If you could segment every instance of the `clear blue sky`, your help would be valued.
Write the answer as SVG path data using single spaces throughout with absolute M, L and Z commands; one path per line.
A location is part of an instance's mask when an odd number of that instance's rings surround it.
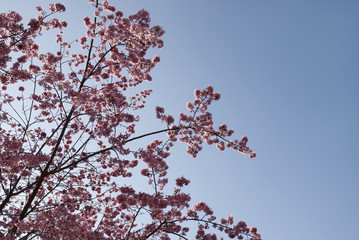
M 359 77 L 359 0 L 230 0 L 226 1 L 212 0 L 180 1 L 158 0 L 117 0 L 115 6 L 129 15 L 142 8 L 149 9 L 154 24 L 163 26 L 166 31 L 164 48 L 156 52 L 161 58 L 161 62 L 153 73 L 153 81 L 148 87 L 153 88 L 154 92 L 144 113 L 145 117 L 139 132 L 161 127 L 154 117 L 154 106 L 160 105 L 174 115 L 185 110 L 185 103 L 193 98 L 193 90 L 211 85 L 222 94 L 222 99 L 211 108 L 218 124 L 225 122 L 236 131 L 237 136 L 247 135 L 258 157 L 251 159 L 232 151 L 220 152 L 212 147 L 205 147 L 203 151 L 195 160 L 184 154 L 186 146 L 178 144 L 169 163 L 171 176 L 184 175 L 192 180 L 187 190 L 192 192 L 193 201 L 206 201 L 219 216 L 234 215 L 237 220 L 241 219 L 258 228 L 265 240 L 284 240 L 321 239 L 332 240 L 356 238 L 359 224 Z M 61 1 L 66 4 L 68 10 L 64 17 L 69 20 L 70 32 L 65 35 L 78 34 L 84 24 L 81 19 L 89 10 L 85 0 L 68 1 Z M 0 6 L 1 12 L 14 9 L 30 16 L 35 5 L 43 5 L 47 1 L 10 0 Z

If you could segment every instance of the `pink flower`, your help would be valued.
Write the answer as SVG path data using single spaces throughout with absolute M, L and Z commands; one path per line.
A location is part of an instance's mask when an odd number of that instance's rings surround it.
M 108 79 L 110 77 L 108 73 L 106 72 L 105 72 L 101 74 L 101 77 L 104 79 Z
M 188 102 L 186 106 L 188 110 L 192 111 L 193 109 L 194 111 L 194 105 L 192 103 Z
M 220 94 L 218 93 L 214 93 L 213 97 L 215 101 L 216 100 L 219 100 L 220 98 Z
M 213 93 L 213 87 L 211 86 L 207 86 L 206 89 L 207 92 L 211 94 Z
M 36 9 L 36 11 L 41 12 L 43 12 L 43 9 L 39 6 L 37 6 Z
M 88 39 L 84 36 L 80 38 L 80 44 L 83 45 L 84 45 L 87 40 Z
M 190 182 L 189 180 L 183 177 L 179 177 L 181 178 L 177 178 L 176 181 L 176 185 L 180 187 L 182 187 L 189 184 Z
M 201 91 L 198 89 L 197 88 L 194 92 L 194 94 L 196 98 L 200 98 L 201 96 Z
M 63 11 L 62 12 L 66 10 L 65 6 L 63 4 L 57 3 L 55 4 L 50 4 L 50 11 L 53 12 L 59 12 Z
M 25 63 L 27 61 L 28 57 L 29 56 L 24 55 L 22 56 L 17 59 L 19 63 Z
M 219 142 L 221 143 L 217 144 L 217 148 L 221 151 L 225 150 L 225 146 L 224 142 Z
M 157 39 L 156 42 L 156 44 L 158 48 L 162 48 L 164 46 L 164 42 L 160 39 Z
M 156 108 L 156 112 L 160 113 L 164 113 L 164 108 L 157 106 Z
M 173 117 L 169 115 L 170 116 L 167 116 L 166 120 L 165 120 L 168 125 L 172 124 L 174 122 L 174 118 Z
M 84 20 L 85 26 L 88 27 L 91 25 L 91 21 L 89 17 L 85 17 Z
M 144 78 L 144 79 L 148 81 L 152 81 L 152 77 L 148 74 L 146 74 Z
M 152 61 L 152 62 L 156 64 L 156 63 L 160 62 L 160 57 L 159 56 L 155 56 Z

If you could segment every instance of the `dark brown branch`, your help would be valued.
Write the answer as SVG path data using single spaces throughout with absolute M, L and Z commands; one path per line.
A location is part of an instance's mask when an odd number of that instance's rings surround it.
M 137 217 L 140 212 L 140 211 L 142 208 L 141 206 L 137 211 L 131 223 L 131 225 L 128 231 L 127 235 L 126 240 L 129 240 L 130 234 L 131 231 L 134 225 L 134 223 Z
M 189 239 L 180 234 L 173 232 L 165 230 L 161 230 L 164 232 L 175 235 L 183 239 L 187 240 Z
M 161 227 L 165 225 L 166 223 L 167 225 L 167 221 L 166 220 L 168 219 L 166 219 L 158 225 L 153 231 L 146 235 L 145 239 L 147 239 L 154 234 L 159 230 L 161 229 Z
M 61 168 L 54 169 L 51 171 L 49 171 L 49 174 L 53 174 L 69 168 L 73 167 L 78 164 L 86 160 L 99 154 L 103 153 L 107 151 L 111 151 L 111 150 L 115 149 L 115 146 L 111 146 L 111 147 L 106 148 L 90 154 L 73 162 L 68 165 Z M 181 128 L 177 128 L 169 129 L 167 129 L 169 128 L 157 131 L 156 131 L 138 136 L 127 140 L 124 142 L 127 143 L 144 137 L 149 136 L 160 133 L 169 131 L 178 130 Z

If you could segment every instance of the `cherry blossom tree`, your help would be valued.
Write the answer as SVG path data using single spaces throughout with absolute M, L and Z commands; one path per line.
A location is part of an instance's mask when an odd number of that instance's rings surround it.
M 158 56 L 147 58 L 146 53 L 151 48 L 161 48 L 164 42 L 159 38 L 165 33 L 160 26 L 150 26 L 149 13 L 144 9 L 126 18 L 107 1 L 89 0 L 94 10 L 94 17 L 85 17 L 84 22 L 86 31 L 84 36 L 72 42 L 63 41 L 63 34 L 67 23 L 54 17 L 66 9 L 61 3 L 50 4 L 48 11 L 37 6 L 38 15 L 25 23 L 17 12 L 0 13 L 0 78 L 1 82 L 0 99 L 0 239 L 148 239 L 215 239 L 219 238 L 262 239 L 255 227 L 249 228 L 243 221 L 235 222 L 232 216 L 218 220 L 211 209 L 203 202 L 192 205 L 190 195 L 182 189 L 191 182 L 183 177 L 171 180 L 167 179 L 168 166 L 166 161 L 175 142 L 179 141 L 187 144 L 187 153 L 195 158 L 204 143 L 216 145 L 219 150 L 230 148 L 252 157 L 256 155 L 246 144 L 248 138 L 230 139 L 233 131 L 224 124 L 215 129 L 211 113 L 206 110 L 212 102 L 219 100 L 220 96 L 210 85 L 203 90 L 195 90 L 195 101 L 187 103 L 188 112 L 179 114 L 178 118 L 166 114 L 163 107 L 157 107 L 155 114 L 163 123 L 164 127 L 156 131 L 135 135 L 135 125 L 141 123 L 136 111 L 144 107 L 146 98 L 151 94 L 152 90 L 138 90 L 138 93 L 132 94 L 142 82 L 151 81 L 150 71 L 161 60 Z M 41 35 L 55 32 L 58 51 L 52 52 L 41 49 L 37 42 Z M 137 189 L 130 184 L 124 184 L 124 179 L 130 180 L 139 172 L 152 191 Z M 140 139 L 149 139 L 148 146 L 135 149 L 130 148 L 129 143 Z M 170 191 L 166 184 L 171 182 L 176 186 Z M 163 136 L 163 140 L 149 138 Z

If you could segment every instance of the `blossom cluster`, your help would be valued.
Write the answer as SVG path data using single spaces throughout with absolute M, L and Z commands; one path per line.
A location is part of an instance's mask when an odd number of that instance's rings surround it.
M 60 3 L 49 4 L 48 11 L 41 7 L 35 8 L 39 14 L 24 24 L 21 16 L 14 11 L 0 14 L 0 204 L 0 238 L 5 240 L 30 239 L 170 239 L 174 236 L 185 239 L 192 234 L 198 239 L 218 239 L 214 231 L 228 237 L 241 239 L 245 236 L 252 239 L 262 239 L 255 228 L 248 228 L 244 222 L 234 223 L 232 219 L 217 221 L 212 210 L 203 202 L 192 205 L 190 195 L 183 190 L 191 181 L 183 176 L 172 181 L 167 177 L 168 161 L 172 148 L 177 140 L 187 144 L 187 152 L 194 157 L 200 152 L 203 143 L 214 144 L 221 150 L 231 148 L 254 158 L 255 154 L 247 145 L 247 138 L 229 140 L 234 131 L 223 124 L 216 129 L 208 106 L 221 97 L 210 86 L 202 91 L 195 90 L 195 100 L 187 104 L 190 114 L 180 113 L 177 125 L 174 116 L 166 115 L 163 108 L 156 107 L 156 116 L 168 125 L 164 129 L 136 136 L 136 127 L 141 121 L 138 110 L 143 108 L 152 90 L 138 88 L 141 83 L 152 81 L 150 71 L 161 61 L 158 56 L 148 57 L 149 48 L 162 48 L 164 30 L 158 26 L 151 26 L 150 14 L 145 9 L 127 17 L 107 0 L 88 0 L 94 8 L 93 14 L 84 18 L 85 35 L 73 41 L 66 42 L 63 36 L 68 23 L 55 18 L 56 14 L 66 11 L 66 7 Z M 52 31 L 56 33 L 53 40 L 59 45 L 58 51 L 47 51 L 37 44 L 39 35 L 46 33 L 48 37 Z M 167 140 L 154 139 L 146 147 L 132 146 L 130 142 L 167 132 Z M 148 188 L 135 186 L 134 176 L 138 180 L 146 179 Z M 197 229 L 191 231 L 188 222 L 198 223 Z M 173 183 L 173 192 L 167 189 Z
M 187 107 L 190 112 L 190 114 L 179 113 L 179 124 L 174 124 L 175 120 L 173 116 L 164 114 L 164 109 L 160 107 L 156 107 L 156 116 L 162 121 L 166 122 L 169 128 L 168 135 L 172 141 L 178 140 L 187 144 L 187 153 L 195 158 L 200 150 L 201 152 L 203 141 L 210 145 L 216 144 L 217 148 L 222 151 L 227 147 L 245 154 L 249 155 L 250 158 L 254 158 L 257 154 L 245 144 L 247 144 L 248 140 L 246 136 L 242 137 L 241 140 L 236 139 L 230 140 L 226 138 L 230 137 L 234 132 L 234 130 L 228 128 L 226 124 L 219 125 L 218 130 L 214 129 L 214 124 L 212 114 L 207 111 L 209 106 L 212 102 L 220 99 L 220 94 L 213 91 L 213 86 L 209 86 L 202 91 L 198 90 L 194 91 L 195 98 L 193 102 L 188 102 Z

